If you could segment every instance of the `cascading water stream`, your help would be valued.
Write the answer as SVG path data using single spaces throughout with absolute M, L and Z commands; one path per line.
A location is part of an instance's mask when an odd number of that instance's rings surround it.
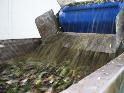
M 116 46 L 116 35 L 114 34 L 103 34 L 93 33 L 94 27 L 96 27 L 95 29 L 97 30 L 100 23 L 96 20 L 98 15 L 97 16 L 97 13 L 92 22 L 92 29 L 91 33 L 75 33 L 60 32 L 42 40 L 42 42 L 36 50 L 31 53 L 21 57 L 16 57 L 18 58 L 8 60 L 6 64 L 0 65 L 0 92 L 9 93 L 25 93 L 29 92 L 34 93 L 58 93 L 67 88 L 71 85 L 77 82 L 93 72 L 101 67 L 116 57 L 123 52 L 123 50 L 119 51 Z M 105 24 L 101 24 L 103 25 L 103 29 L 101 29 L 101 32 L 103 33 L 105 28 Z M 47 28 L 41 28 L 39 29 L 45 30 L 45 29 L 49 30 L 48 26 L 45 27 Z M 90 30 L 90 24 L 88 24 L 87 32 Z M 69 24 L 69 29 L 70 27 L 74 28 L 74 25 Z M 79 20 L 75 16 L 74 21 Z M 104 12 L 102 17 L 106 15 Z M 79 24 L 77 25 L 79 25 L 83 27 L 83 25 Z M 78 16 L 78 13 L 76 13 L 76 16 Z M 114 22 L 111 24 L 114 25 Z M 69 18 L 67 21 L 69 22 Z
M 114 58 L 120 54 L 118 53 L 108 53 L 96 51 L 86 50 L 90 47 L 94 48 L 94 45 L 92 45 L 91 41 L 93 41 L 97 43 L 97 45 L 103 44 L 103 46 L 109 45 L 110 43 L 114 41 L 112 35 L 90 34 L 67 33 L 60 33 L 58 34 L 50 37 L 43 41 L 41 45 L 32 53 L 26 56 L 13 59 L 8 61 L 8 64 L 5 65 L 5 69 L 1 71 L 1 77 L 0 79 L 5 79 L 6 73 L 9 73 L 7 80 L 5 80 L 8 85 L 8 91 L 12 90 L 13 89 L 13 91 L 23 91 L 31 90 L 31 88 L 35 90 L 40 91 L 43 93 L 47 93 L 46 91 L 50 90 L 51 88 L 53 93 L 57 93 L 67 88 L 71 85 L 77 82 L 88 75 L 95 71 L 97 69 L 101 67 Z M 15 90 L 12 88 L 16 86 L 13 85 L 12 87 L 11 83 L 17 85 Z M 99 43 L 106 40 L 109 42 L 105 43 Z M 98 42 L 96 41 L 101 40 Z

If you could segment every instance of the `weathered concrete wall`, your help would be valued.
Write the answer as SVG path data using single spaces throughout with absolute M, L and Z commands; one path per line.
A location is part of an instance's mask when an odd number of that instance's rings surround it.
M 123 86 L 124 78 L 124 53 L 122 54 L 118 57 L 111 61 L 107 64 L 93 73 L 88 76 L 80 81 L 76 84 L 73 85 L 67 89 L 60 93 L 123 93 L 122 90 L 123 92 L 124 84 Z
M 58 30 L 58 26 L 57 22 L 56 17 L 54 14 L 53 10 L 51 10 L 47 12 L 40 16 L 36 18 L 35 22 L 40 34 L 41 38 L 44 39 L 52 35 L 56 34 L 56 33 Z
M 124 8 L 122 8 L 122 9 L 119 13 L 116 18 L 116 40 L 118 46 L 123 40 L 124 42 Z
M 41 39 L 39 38 L 33 38 L 31 39 L 19 39 L 15 40 L 17 39 L 9 40 L 1 40 L 0 43 L 0 62 L 14 57 L 21 56 L 26 55 L 24 54 L 30 53 L 36 49 L 41 43 Z

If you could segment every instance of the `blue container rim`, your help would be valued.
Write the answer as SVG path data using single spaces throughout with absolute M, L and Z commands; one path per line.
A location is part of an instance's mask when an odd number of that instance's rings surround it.
M 104 2 L 106 3 L 94 4 L 82 5 L 72 6 L 68 6 L 68 5 L 62 8 L 61 10 L 64 12 L 76 11 L 81 10 L 94 9 L 108 8 L 116 7 L 120 7 L 121 9 L 122 4 L 124 7 L 124 2 Z

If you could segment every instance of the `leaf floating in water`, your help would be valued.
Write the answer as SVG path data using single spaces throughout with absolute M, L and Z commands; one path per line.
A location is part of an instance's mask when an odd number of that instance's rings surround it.
M 28 79 L 25 79 L 21 81 L 22 84 L 20 85 L 25 85 L 27 83 Z
M 45 93 L 53 93 L 53 88 L 52 87 L 48 89 Z
M 36 79 L 35 82 L 36 86 L 37 85 L 41 83 L 41 80 L 40 79 Z
M 9 85 L 19 82 L 17 80 L 10 80 L 5 83 L 9 84 L 11 84 Z

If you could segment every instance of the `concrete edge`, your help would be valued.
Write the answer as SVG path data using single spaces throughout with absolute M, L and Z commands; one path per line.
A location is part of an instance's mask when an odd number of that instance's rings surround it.
M 26 39 L 12 39 L 4 40 L 0 40 L 0 63 L 4 61 L 9 59 L 14 58 L 21 56 L 23 56 L 27 54 L 30 54 L 32 52 L 42 43 L 41 38 L 28 38 Z
M 107 64 L 94 72 L 80 81 L 76 84 L 73 85 L 67 89 L 61 92 L 62 93 L 119 93 L 121 84 L 124 80 L 124 53 L 122 54 L 113 60 L 111 61 Z

